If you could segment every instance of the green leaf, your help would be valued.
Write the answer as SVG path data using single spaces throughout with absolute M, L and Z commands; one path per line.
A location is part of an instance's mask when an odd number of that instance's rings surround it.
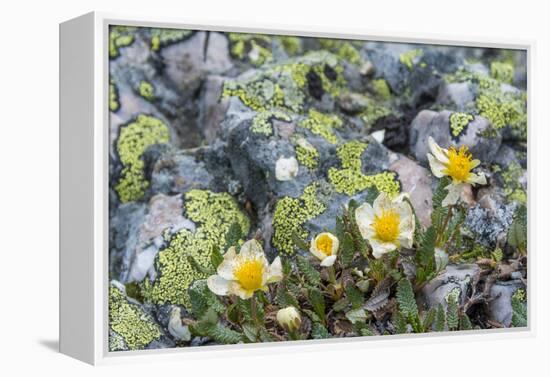
M 345 289 L 346 292 L 346 296 L 351 304 L 353 309 L 357 309 L 362 307 L 364 303 L 364 297 L 362 292 L 352 284 L 348 284 Z
M 435 308 L 431 308 L 426 314 L 422 322 L 423 332 L 428 332 L 431 328 L 433 323 L 434 323 L 436 316 L 436 310 Z
M 222 255 L 218 246 L 216 245 L 215 244 L 212 248 L 211 258 L 211 263 L 214 269 L 217 269 L 219 265 L 223 262 L 224 257 Z
M 197 325 L 193 326 L 194 331 L 199 334 L 203 336 L 207 336 L 219 343 L 226 344 L 235 344 L 240 342 L 243 340 L 241 334 L 229 328 L 218 323 L 207 323 L 199 322 Z
M 442 304 L 439 304 L 436 311 L 435 326 L 435 331 L 441 332 L 445 330 L 445 323 L 446 321 L 444 308 Z
M 345 314 L 346 318 L 353 324 L 360 322 L 365 322 L 367 318 L 366 314 L 364 309 L 360 308 L 356 308 L 358 309 L 353 309 L 349 311 Z
M 278 305 L 283 308 L 285 307 L 292 306 L 299 308 L 299 303 L 295 296 L 289 291 L 285 282 L 283 281 L 278 285 L 275 298 Z
M 349 300 L 345 297 L 342 298 L 334 303 L 333 307 L 332 307 L 334 311 L 338 312 L 342 311 L 350 304 Z
M 412 286 L 409 280 L 405 278 L 399 281 L 397 289 L 396 297 L 399 307 L 400 311 L 406 319 L 412 320 L 418 317 L 418 308 L 416 303 L 415 296 L 413 291 Z
M 226 235 L 225 241 L 225 250 L 226 250 L 233 246 L 237 247 L 239 242 L 243 237 L 242 230 L 238 222 L 233 222 L 235 223 L 232 223 Z
M 308 295 L 309 301 L 314 311 L 320 318 L 324 323 L 325 319 L 325 299 L 321 291 L 316 288 L 310 288 L 308 291 Z
M 393 323 L 395 330 L 396 334 L 402 334 L 407 333 L 407 322 L 405 318 L 401 312 L 397 311 L 396 311 L 393 317 Z
M 365 327 L 360 330 L 361 337 L 362 336 L 373 336 L 375 335 L 372 330 L 368 327 Z
M 340 245 L 341 255 L 340 259 L 342 264 L 345 268 L 349 266 L 353 259 L 355 254 L 355 250 L 353 238 L 351 234 L 346 231 Z
M 514 327 L 527 327 L 527 320 L 528 316 L 527 309 L 527 305 L 520 299 L 519 295 L 514 294 L 511 299 L 512 311 L 512 316 L 511 325 Z
M 365 201 L 370 204 L 372 205 L 374 201 L 380 194 L 379 190 L 375 187 L 370 187 L 367 193 L 367 195 Z
M 507 239 L 509 244 L 514 247 L 518 248 L 522 252 L 526 250 L 527 246 L 527 210 L 525 206 L 521 206 L 517 208 L 517 209 L 512 223 L 508 231 Z
M 303 274 L 310 285 L 316 286 L 320 283 L 321 279 L 320 273 L 316 270 L 312 266 L 307 258 L 299 255 L 297 255 L 297 264 L 299 271 Z
M 190 287 L 188 291 L 191 305 L 191 311 L 196 319 L 201 319 L 210 308 L 215 312 L 219 314 L 225 311 L 225 307 L 216 295 L 207 287 L 206 280 L 196 280 Z
M 472 330 L 472 325 L 468 315 L 464 314 L 463 314 L 461 315 L 460 316 L 460 321 L 459 326 L 461 330 Z
M 311 335 L 313 339 L 323 339 L 330 338 L 331 336 L 329 332 L 323 325 L 318 322 L 313 322 L 312 326 Z
M 431 217 L 432 221 L 432 226 L 438 229 L 442 226 L 443 220 L 447 213 L 447 208 L 443 207 L 442 203 L 448 192 L 447 193 L 446 187 L 450 184 L 450 180 L 448 177 L 444 177 L 439 180 L 438 185 L 435 190 L 432 197 L 432 202 L 433 208 Z
M 243 334 L 249 342 L 257 342 L 258 338 L 258 332 L 257 328 L 253 325 L 248 323 L 246 323 L 242 325 Z
M 292 235 L 292 239 L 296 247 L 304 251 L 309 251 L 309 246 L 295 231 Z
M 213 268 L 209 267 L 205 267 L 200 264 L 193 256 L 189 255 L 188 254 L 187 258 L 192 268 L 196 270 L 198 272 L 204 275 L 212 275 L 216 272 Z
M 450 331 L 458 329 L 459 321 L 458 305 L 457 298 L 454 294 L 449 294 L 448 297 L 447 314 L 446 312 L 447 324 L 448 328 Z
M 432 272 L 435 268 L 435 246 L 437 233 L 435 228 L 432 224 L 424 233 L 420 243 L 420 247 L 416 254 L 416 260 L 418 265 L 424 268 L 425 272 Z

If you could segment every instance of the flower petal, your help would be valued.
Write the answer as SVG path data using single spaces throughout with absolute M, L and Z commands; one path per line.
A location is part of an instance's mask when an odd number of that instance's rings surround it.
M 397 247 L 395 244 L 383 242 L 379 242 L 378 240 L 374 239 L 370 239 L 369 241 L 373 249 L 373 255 L 377 260 L 385 254 L 390 252 L 396 249 Z
M 470 162 L 470 169 L 474 169 L 475 168 L 480 164 L 480 160 L 476 159 L 475 159 Z
M 440 178 L 444 176 L 445 174 L 446 166 L 432 155 L 428 153 L 427 155 L 430 167 L 432 173 L 435 177 Z
M 324 267 L 328 267 L 332 266 L 335 262 L 337 257 L 336 255 L 332 255 L 323 259 L 323 261 L 319 264 Z
M 361 235 L 366 239 L 370 234 L 369 230 L 374 219 L 375 215 L 374 211 L 372 207 L 369 203 L 364 203 L 356 209 L 355 214 L 356 222 L 360 231 Z
M 282 264 L 280 257 L 277 256 L 273 261 L 271 265 L 268 267 L 267 276 L 267 283 L 272 283 L 276 282 L 281 281 L 283 277 Z
M 253 239 L 246 241 L 241 247 L 239 255 L 243 258 L 250 259 L 257 258 L 255 257 L 263 256 L 264 254 L 262 247 L 258 241 L 254 239 Z
M 207 278 L 207 285 L 210 290 L 217 295 L 225 296 L 229 294 L 229 287 L 231 283 L 231 282 L 218 275 L 213 275 Z
M 337 237 L 331 233 L 327 232 L 328 235 L 332 241 L 331 257 L 332 255 L 336 256 L 338 252 L 339 246 L 339 241 Z
M 243 289 L 241 285 L 239 283 L 235 282 L 230 282 L 228 289 L 229 294 L 235 295 L 241 298 L 242 299 L 247 299 L 251 298 L 255 291 L 251 291 Z
M 227 280 L 234 280 L 233 270 L 237 261 L 236 247 L 230 247 L 224 255 L 224 258 L 221 264 L 218 266 L 217 271 L 218 275 Z
M 374 199 L 373 205 L 373 209 L 375 214 L 380 214 L 384 211 L 390 210 L 393 206 L 392 205 L 392 201 L 390 198 L 385 192 L 381 192 L 375 200 Z
M 474 173 L 470 173 L 468 177 L 467 182 L 471 184 L 478 184 L 483 185 L 487 184 L 486 178 L 484 174 L 482 173 L 476 174 Z
M 456 184 L 452 183 L 445 187 L 448 191 L 447 195 L 444 199 L 442 203 L 442 206 L 446 207 L 447 206 L 453 205 L 457 203 L 461 195 L 461 193 L 463 189 L 463 184 Z
M 448 157 L 448 150 L 445 149 L 440 147 L 434 140 L 431 136 L 428 138 L 428 142 L 429 148 L 435 159 L 439 160 L 442 164 L 446 165 L 449 162 Z
M 326 255 L 323 253 L 317 248 L 315 238 L 312 238 L 310 245 L 310 252 L 317 258 L 322 261 L 322 260 L 326 258 Z

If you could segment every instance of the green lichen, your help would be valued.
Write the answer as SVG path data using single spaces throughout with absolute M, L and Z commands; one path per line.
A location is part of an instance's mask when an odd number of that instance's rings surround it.
M 319 158 L 319 153 L 315 147 L 304 138 L 300 137 L 294 141 L 296 145 L 295 151 L 298 162 L 304 166 L 310 169 L 314 169 L 318 166 Z
M 374 90 L 378 97 L 382 99 L 387 101 L 387 100 L 391 99 L 391 92 L 388 84 L 386 80 L 381 78 L 379 79 L 372 80 L 372 85 Z
M 185 194 L 185 215 L 198 226 L 194 233 L 184 228 L 176 233 L 171 239 L 167 247 L 159 251 L 155 262 L 155 266 L 158 276 L 153 282 L 146 278 L 142 284 L 142 294 L 145 300 L 157 304 L 179 304 L 189 306 L 188 288 L 194 280 L 206 278 L 205 274 L 194 268 L 193 261 L 204 267 L 211 267 L 211 255 L 213 247 L 218 246 L 221 250 L 225 244 L 225 239 L 231 225 L 236 222 L 240 225 L 243 234 L 248 234 L 250 226 L 249 220 L 239 207 L 235 200 L 228 193 L 215 193 L 204 190 L 192 190 Z
M 151 49 L 154 51 L 159 51 L 163 47 L 182 41 L 186 39 L 192 35 L 193 31 L 191 30 L 174 29 L 160 28 L 150 28 L 151 36 Z
M 143 311 L 140 306 L 129 301 L 123 291 L 112 283 L 109 289 L 109 325 L 112 331 L 121 338 L 110 341 L 110 350 L 115 351 L 126 345 L 129 350 L 136 350 L 143 349 L 153 341 L 161 337 L 162 334 L 159 327 L 150 315 Z
M 375 124 L 379 119 L 392 114 L 392 108 L 388 105 L 379 101 L 370 100 L 365 111 L 361 114 L 360 118 L 367 126 L 371 126 Z
M 302 49 L 302 43 L 300 38 L 292 36 L 278 36 L 277 38 L 280 42 L 283 47 L 283 48 L 287 53 L 288 54 L 292 56 L 298 54 Z
M 277 119 L 282 121 L 291 122 L 291 117 L 284 112 L 275 110 L 273 111 L 263 111 L 258 113 L 254 118 L 252 122 L 251 129 L 253 133 L 261 134 L 267 136 L 271 136 L 273 133 L 272 119 Z
M 317 196 L 318 184 L 314 183 L 305 188 L 303 194 L 298 198 L 284 197 L 277 202 L 273 218 L 273 224 L 274 232 L 272 240 L 272 244 L 281 252 L 292 254 L 295 252 L 295 245 L 293 239 L 294 235 L 306 239 L 309 233 L 304 229 L 304 225 L 307 221 L 312 219 L 324 212 L 326 208 L 325 204 L 319 200 Z
M 474 120 L 474 116 L 467 113 L 455 112 L 450 115 L 450 130 L 453 137 L 457 137 L 462 134 L 470 122 Z
M 155 97 L 154 91 L 155 93 L 154 87 L 152 84 L 146 81 L 141 81 L 139 85 L 139 92 L 142 97 L 149 101 L 153 101 Z
M 505 197 L 510 201 L 515 201 L 519 203 L 526 204 L 527 200 L 527 194 L 521 183 L 524 173 L 524 169 L 517 162 L 513 162 L 506 167 L 504 169 L 497 165 L 493 166 L 493 171 L 500 174 L 502 178 L 504 183 L 503 188 Z
M 335 145 L 338 141 L 338 137 L 334 132 L 334 128 L 339 128 L 343 125 L 343 121 L 336 115 L 332 114 L 325 114 L 317 111 L 311 108 L 308 113 L 308 117 L 299 122 L 299 125 L 304 128 L 310 130 L 314 134 L 322 137 L 330 143 Z
M 514 77 L 514 67 L 511 63 L 495 61 L 491 63 L 490 69 L 491 75 L 493 78 L 503 83 L 512 84 Z
M 404 65 L 410 70 L 413 68 L 415 61 L 423 55 L 423 51 L 420 49 L 415 49 L 402 53 L 399 57 L 399 61 Z
M 376 187 L 379 192 L 384 192 L 391 196 L 397 195 L 400 190 L 400 184 L 396 177 L 396 173 L 387 171 L 372 175 L 365 175 L 362 171 L 362 166 L 361 157 L 368 145 L 367 143 L 358 141 L 351 141 L 342 145 L 337 148 L 337 154 L 341 162 L 342 169 L 338 169 L 333 167 L 329 169 L 328 174 L 329 181 L 333 184 L 337 192 L 346 194 L 351 196 L 359 192 L 372 187 Z
M 271 49 L 272 38 L 266 35 L 256 34 L 230 33 L 228 35 L 230 43 L 230 52 L 232 56 L 240 60 L 247 60 L 255 66 L 260 66 L 273 60 Z
M 305 99 L 309 95 L 308 88 L 308 76 L 315 75 L 321 82 L 323 91 L 336 97 L 345 84 L 342 68 L 337 57 L 329 53 L 322 52 L 311 52 L 303 56 L 297 57 L 275 65 L 266 65 L 254 75 L 245 79 L 229 80 L 225 82 L 222 97 L 238 97 L 244 105 L 256 111 L 283 110 L 298 113 L 303 111 Z
M 146 179 L 144 171 L 144 162 L 141 157 L 147 148 L 152 145 L 157 144 L 167 143 L 170 138 L 168 127 L 160 120 L 151 116 L 143 115 L 139 115 L 136 120 L 121 128 L 116 147 L 119 158 L 123 166 L 119 181 L 115 186 L 115 190 L 117 193 L 121 202 L 124 203 L 131 201 L 140 200 L 149 186 L 149 182 Z
M 344 60 L 352 64 L 356 65 L 360 65 L 363 61 L 361 55 L 351 41 L 332 39 L 323 38 L 319 39 L 319 43 L 323 49 L 325 49 L 335 54 Z
M 117 112 L 120 106 L 118 99 L 118 91 L 115 84 L 111 81 L 109 85 L 109 108 L 111 112 Z
M 134 33 L 137 29 L 135 27 L 123 26 L 111 26 L 109 32 L 109 57 L 112 59 L 118 57 L 120 52 L 119 51 L 120 48 L 129 46 L 135 41 Z

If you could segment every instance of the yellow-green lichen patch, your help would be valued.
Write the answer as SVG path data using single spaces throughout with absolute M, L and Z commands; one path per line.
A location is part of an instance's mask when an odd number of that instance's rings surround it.
M 293 240 L 294 234 L 305 240 L 308 236 L 308 232 L 304 229 L 304 225 L 307 221 L 312 219 L 324 212 L 327 206 L 319 200 L 317 196 L 318 184 L 314 183 L 306 187 L 302 195 L 298 198 L 284 197 L 277 202 L 273 218 L 273 224 L 274 232 L 272 240 L 272 244 L 281 252 L 292 254 L 295 252 L 295 245 Z
M 254 118 L 252 122 L 251 129 L 253 133 L 261 134 L 267 136 L 271 136 L 273 133 L 272 119 L 277 119 L 283 121 L 290 122 L 291 118 L 289 115 L 282 111 L 273 110 L 275 111 L 263 111 L 258 113 Z
M 323 38 L 319 39 L 319 43 L 323 49 L 325 49 L 335 54 L 344 60 L 352 64 L 356 65 L 360 65 L 363 61 L 361 55 L 355 46 L 350 41 L 334 39 Z
M 115 351 L 124 346 L 123 343 L 131 350 L 136 350 L 143 349 L 153 341 L 161 337 L 162 334 L 158 326 L 150 315 L 145 312 L 136 304 L 129 302 L 124 293 L 118 287 L 111 285 L 109 289 L 109 325 L 112 331 L 116 333 L 115 337 L 118 335 L 122 339 L 113 339 L 113 342 L 110 341 L 110 350 Z
M 231 33 L 227 34 L 230 42 L 230 51 L 232 56 L 240 60 L 247 60 L 254 65 L 259 66 L 272 61 L 273 59 L 271 48 L 271 37 L 266 35 L 256 34 Z
M 223 97 L 238 97 L 244 105 L 256 111 L 279 110 L 285 110 L 296 113 L 302 112 L 306 96 L 310 94 L 308 83 L 312 77 L 319 82 L 317 90 L 336 96 L 345 85 L 345 80 L 343 76 L 343 69 L 339 62 L 338 57 L 326 52 L 314 52 L 288 60 L 283 63 L 265 66 L 254 75 L 241 80 L 228 80 L 224 82 Z
M 151 116 L 143 115 L 139 115 L 136 120 L 121 128 L 119 137 L 117 141 L 116 148 L 120 161 L 123 166 L 120 178 L 115 188 L 121 202 L 125 203 L 131 201 L 140 200 L 149 186 L 149 182 L 146 179 L 144 171 L 144 162 L 141 156 L 150 145 L 167 143 L 170 138 L 168 127 L 160 120 Z
M 492 77 L 497 80 L 504 83 L 511 84 L 514 78 L 514 67 L 511 63 L 495 61 L 491 63 L 490 69 Z
M 474 120 L 474 116 L 467 113 L 455 112 L 450 115 L 450 127 L 451 135 L 456 138 L 460 136 L 464 131 L 470 122 Z
M 130 46 L 135 40 L 134 33 L 136 29 L 135 27 L 123 26 L 111 26 L 109 32 L 109 58 L 115 58 L 119 56 L 119 48 Z
M 391 99 L 391 92 L 388 84 L 386 80 L 382 78 L 378 79 L 372 80 L 372 85 L 375 92 L 379 98 L 386 101 L 390 99 Z
M 296 146 L 295 150 L 297 159 L 299 163 L 306 167 L 310 169 L 314 169 L 318 166 L 319 154 L 316 148 L 303 137 L 298 137 L 293 140 Z
M 191 30 L 176 29 L 160 28 L 152 28 L 151 31 L 151 49 L 154 51 L 159 51 L 161 48 L 177 42 L 182 41 L 189 37 L 194 32 Z
M 301 52 L 302 48 L 302 43 L 300 38 L 292 36 L 279 36 L 277 37 L 286 53 L 292 56 L 297 54 Z
M 248 233 L 250 226 L 248 218 L 242 212 L 234 199 L 228 193 L 215 193 L 204 190 L 192 190 L 185 194 L 185 213 L 188 218 L 196 223 L 197 229 L 193 232 L 183 229 L 174 235 L 166 248 L 159 251 L 155 264 L 158 277 L 152 282 L 146 278 L 142 284 L 142 294 L 146 301 L 158 304 L 180 304 L 185 306 L 189 304 L 188 288 L 193 281 L 208 277 L 193 267 L 193 261 L 204 267 L 211 267 L 210 259 L 213 247 L 216 246 L 223 250 L 226 235 L 231 225 L 236 222 L 240 225 L 244 235 Z
M 154 92 L 155 94 L 154 86 L 150 83 L 146 81 L 141 81 L 139 85 L 139 92 L 142 97 L 149 101 L 150 101 L 154 100 L 155 96 Z
M 109 85 L 109 107 L 110 111 L 114 112 L 118 111 L 118 110 L 120 106 L 118 99 L 118 91 L 115 84 L 111 81 Z
M 411 71 L 415 63 L 415 61 L 423 55 L 423 51 L 420 49 L 415 49 L 402 53 L 399 57 L 399 61 L 404 65 Z
M 387 171 L 372 175 L 364 175 L 361 169 L 362 167 L 361 156 L 369 145 L 365 142 L 351 141 L 337 148 L 337 154 L 341 162 L 342 169 L 338 169 L 333 167 L 328 170 L 328 177 L 337 192 L 346 194 L 350 196 L 371 187 L 376 187 L 378 191 L 386 193 L 391 196 L 397 195 L 400 190 L 400 184 L 396 177 L 396 173 Z
M 334 132 L 334 128 L 339 128 L 343 125 L 343 121 L 336 115 L 332 114 L 328 114 L 322 113 L 311 108 L 308 113 L 308 117 L 299 122 L 299 125 L 304 128 L 310 130 L 314 134 L 322 137 L 330 143 L 335 145 L 338 141 L 338 137 Z
M 496 173 L 500 173 L 504 183 L 503 188 L 505 197 L 510 201 L 515 201 L 519 203 L 526 204 L 527 199 L 527 195 L 521 183 L 524 173 L 524 169 L 517 162 L 513 162 L 505 168 L 503 168 L 498 165 L 493 165 L 493 171 Z
M 370 126 L 374 125 L 377 121 L 379 119 L 389 115 L 392 113 L 391 107 L 384 102 L 380 101 L 369 100 L 366 110 L 360 115 L 360 119 L 364 122 L 366 126 Z

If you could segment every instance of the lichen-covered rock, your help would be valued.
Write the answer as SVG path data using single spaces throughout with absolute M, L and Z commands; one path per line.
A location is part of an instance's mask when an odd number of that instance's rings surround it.
M 512 222 L 517 204 L 511 203 L 506 205 L 499 203 L 495 203 L 494 209 L 484 208 L 479 204 L 469 209 L 467 213 L 464 225 L 474 234 L 476 241 L 488 247 L 494 247 L 498 239 L 505 235 Z
M 468 297 L 472 282 L 475 275 L 480 272 L 480 267 L 476 264 L 462 264 L 458 265 L 450 264 L 436 277 L 430 281 L 421 289 L 419 299 L 419 304 L 423 309 L 428 310 L 442 304 L 445 309 L 447 306 L 447 296 L 455 289 L 459 289 L 458 302 L 459 305 L 463 305 Z
M 501 135 L 497 133 L 486 136 L 482 136 L 491 130 L 491 125 L 485 118 L 465 113 L 452 112 L 448 111 L 436 112 L 428 110 L 423 110 L 414 119 L 410 127 L 410 147 L 416 159 L 423 163 L 427 163 L 428 143 L 428 138 L 431 137 L 443 148 L 465 145 L 468 147 L 475 158 L 488 163 L 492 162 L 501 144 Z

